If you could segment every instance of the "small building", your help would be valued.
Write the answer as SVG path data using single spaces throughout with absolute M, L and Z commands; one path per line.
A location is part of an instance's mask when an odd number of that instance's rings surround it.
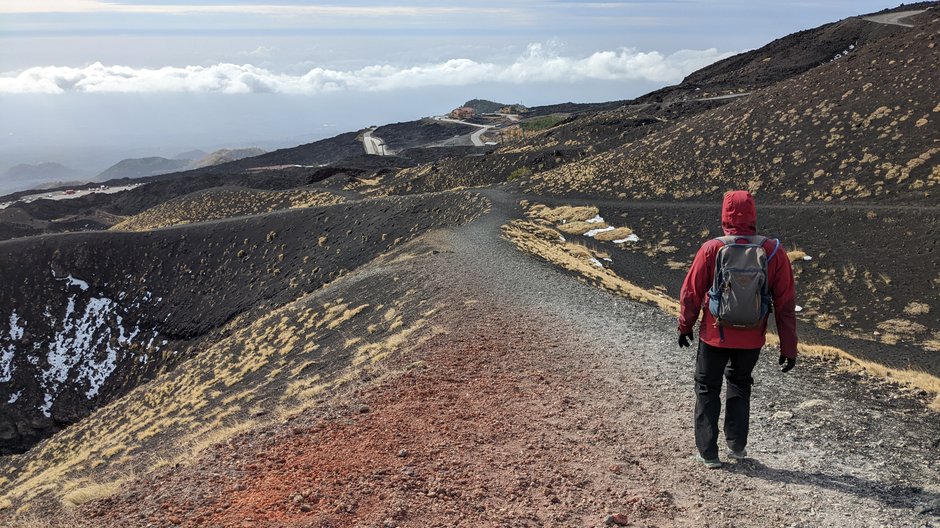
M 449 113 L 449 117 L 453 119 L 470 119 L 476 116 L 476 112 L 473 108 L 469 107 L 460 107 L 453 110 Z
M 500 114 L 518 114 L 525 113 L 529 110 L 526 107 L 520 104 L 516 104 L 512 105 L 508 105 L 500 108 L 497 113 Z

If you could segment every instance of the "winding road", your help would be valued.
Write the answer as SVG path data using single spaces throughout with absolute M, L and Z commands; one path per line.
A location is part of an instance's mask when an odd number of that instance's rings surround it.
M 905 19 L 917 15 L 926 11 L 927 10 L 910 10 L 906 11 L 902 11 L 877 15 L 862 17 L 864 20 L 877 23 L 889 25 L 894 25 L 906 27 L 915 27 L 913 24 L 901 21 Z
M 362 140 L 366 154 L 384 156 L 391 155 L 394 153 L 387 149 L 384 140 L 376 136 L 371 135 L 375 129 L 370 129 L 363 133 Z
M 485 125 L 447 118 L 441 117 L 437 117 L 438 122 L 439 121 L 461 124 L 480 128 L 469 136 L 474 146 L 479 147 L 483 147 L 485 144 L 480 136 L 488 130 L 494 127 L 494 125 Z

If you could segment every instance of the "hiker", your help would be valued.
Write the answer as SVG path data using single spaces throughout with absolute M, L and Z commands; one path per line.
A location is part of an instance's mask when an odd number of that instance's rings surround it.
M 725 236 L 705 242 L 698 251 L 681 288 L 678 328 L 680 347 L 689 347 L 693 336 L 693 327 L 702 311 L 695 374 L 696 400 L 694 418 L 697 460 L 709 468 L 719 468 L 718 424 L 721 405 L 720 396 L 723 374 L 728 381 L 725 411 L 724 432 L 730 459 L 745 459 L 748 433 L 752 373 L 765 340 L 768 312 L 774 313 L 780 344 L 779 364 L 782 372 L 788 372 L 795 366 L 797 351 L 794 278 L 789 258 L 778 240 L 770 239 L 756 235 L 756 207 L 752 195 L 746 191 L 732 191 L 723 196 L 722 225 Z

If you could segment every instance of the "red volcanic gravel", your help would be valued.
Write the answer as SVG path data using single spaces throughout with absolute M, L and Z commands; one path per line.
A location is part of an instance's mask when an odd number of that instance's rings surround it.
M 675 511 L 671 496 L 650 486 L 639 464 L 616 461 L 619 434 L 595 417 L 577 386 L 586 378 L 570 360 L 563 339 L 544 336 L 540 321 L 485 315 L 488 310 L 476 304 L 461 311 L 466 324 L 469 309 L 481 317 L 478 325 L 449 326 L 457 332 L 432 338 L 420 353 L 425 365 L 368 390 L 331 417 L 306 420 L 302 417 L 272 431 L 249 433 L 215 448 L 198 465 L 174 470 L 164 478 L 144 480 L 129 492 L 89 507 L 87 511 L 102 526 L 172 525 L 225 527 L 428 526 L 495 526 L 600 525 L 615 506 L 651 521 Z

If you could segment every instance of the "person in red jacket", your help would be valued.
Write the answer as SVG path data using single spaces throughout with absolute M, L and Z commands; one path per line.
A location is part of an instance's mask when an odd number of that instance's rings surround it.
M 693 336 L 693 328 L 699 316 L 703 314 L 700 326 L 695 375 L 696 401 L 694 415 L 695 435 L 698 454 L 696 458 L 710 468 L 721 467 L 718 450 L 718 424 L 721 407 L 720 394 L 723 374 L 728 381 L 725 409 L 724 434 L 731 458 L 740 460 L 746 457 L 752 376 L 761 348 L 765 343 L 767 318 L 756 328 L 719 327 L 706 305 L 707 294 L 713 282 L 717 253 L 724 245 L 720 240 L 710 240 L 701 246 L 683 283 L 680 294 L 680 314 L 678 322 L 679 347 L 688 347 Z M 795 306 L 795 284 L 791 265 L 786 253 L 774 240 L 768 238 L 763 245 L 766 255 L 774 255 L 767 261 L 767 277 L 780 344 L 779 364 L 783 373 L 791 370 L 796 363 L 797 345 Z M 726 193 L 723 200 L 722 225 L 725 235 L 756 235 L 756 206 L 752 195 L 745 190 Z

